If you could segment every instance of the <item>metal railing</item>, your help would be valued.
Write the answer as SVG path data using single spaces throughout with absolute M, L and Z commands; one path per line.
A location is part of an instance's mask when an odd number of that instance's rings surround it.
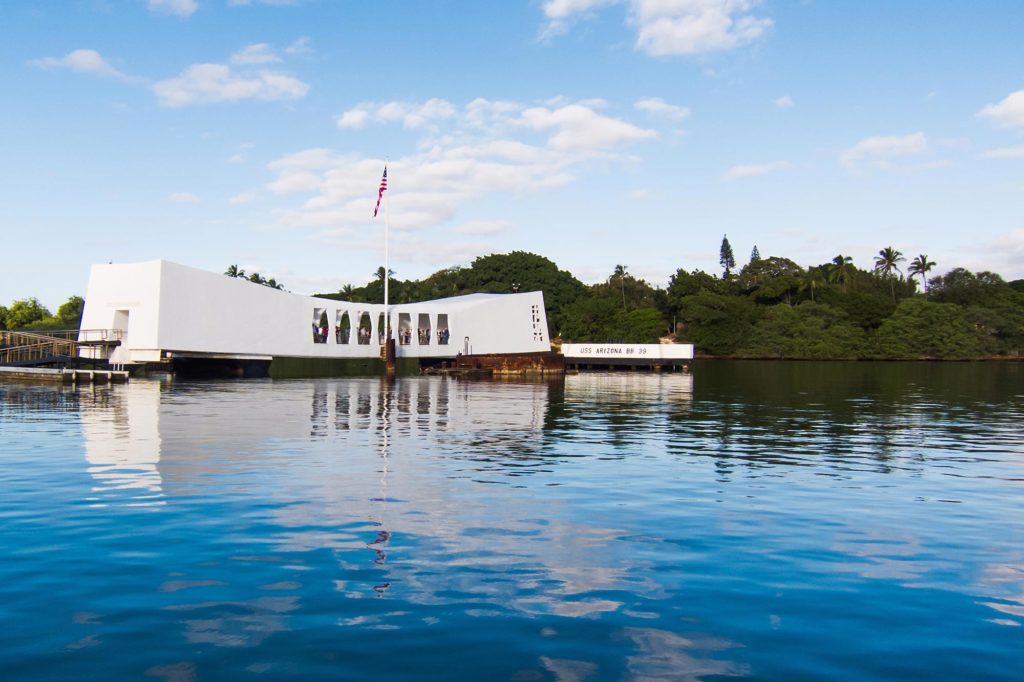
M 110 329 L 108 330 L 63 330 L 32 332 L 20 331 L 0 331 L 0 365 L 26 364 L 64 358 L 78 358 L 80 344 L 94 345 L 117 344 L 124 339 L 124 330 Z

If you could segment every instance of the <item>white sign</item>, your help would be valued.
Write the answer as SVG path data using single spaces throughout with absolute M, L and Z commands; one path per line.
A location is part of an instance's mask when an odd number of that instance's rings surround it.
M 693 360 L 694 350 L 693 344 L 562 344 L 561 350 L 564 357 L 571 360 L 590 360 L 599 361 L 603 359 L 661 360 Z

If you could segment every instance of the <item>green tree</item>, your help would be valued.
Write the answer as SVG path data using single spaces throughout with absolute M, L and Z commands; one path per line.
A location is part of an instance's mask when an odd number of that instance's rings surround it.
M 892 313 L 896 307 L 887 293 L 881 293 L 874 291 L 853 291 L 845 294 L 840 290 L 830 287 L 818 291 L 816 302 L 823 303 L 843 312 L 851 323 L 869 332 L 878 328 Z
M 692 342 L 701 350 L 712 354 L 725 355 L 733 354 L 750 334 L 759 316 L 759 311 L 749 299 L 702 290 L 693 295 L 685 297 L 682 302 L 680 313 L 684 327 L 684 339 Z
M 5 314 L 5 323 L 8 329 L 14 330 L 25 328 L 32 324 L 53 316 L 49 310 L 39 302 L 36 297 L 15 300 Z
M 561 330 L 561 335 L 564 341 L 582 343 L 621 342 L 624 324 L 624 314 L 615 301 L 607 298 L 591 298 L 587 297 L 578 299 L 564 309 Z
M 851 257 L 839 254 L 832 260 L 828 270 L 828 278 L 830 282 L 841 284 L 845 293 L 848 289 L 848 284 L 855 270 Z
M 747 357 L 807 359 L 857 359 L 866 353 L 866 335 L 863 330 L 848 322 L 844 313 L 822 304 L 806 301 L 797 306 L 775 306 L 767 310 L 756 325 L 749 339 L 745 340 L 737 354 Z
M 983 271 L 976 274 L 963 268 L 955 268 L 942 276 L 933 278 L 929 281 L 929 298 L 938 302 L 944 302 L 953 303 L 964 306 L 975 305 L 983 305 L 994 298 L 1013 290 L 1000 276 L 994 273 Z
M 4 306 L 0 306 L 0 330 L 7 330 L 6 320 L 8 309 Z
M 803 270 L 799 265 L 789 259 L 773 256 L 749 263 L 740 272 L 737 279 L 742 290 L 759 302 L 770 304 L 781 302 L 790 303 L 792 294 L 798 289 Z
M 78 329 L 80 324 L 84 308 L 84 299 L 80 296 L 75 295 L 70 297 L 66 302 L 59 307 L 57 312 L 56 317 L 62 327 L 66 329 Z
M 894 303 L 896 299 L 895 288 L 895 282 L 896 278 L 893 274 L 893 272 L 899 273 L 902 279 L 902 272 L 897 265 L 905 260 L 902 253 L 891 246 L 888 246 L 879 251 L 879 255 L 875 257 L 874 273 L 878 274 L 889 281 L 891 286 L 891 296 Z
M 817 289 L 825 285 L 827 282 L 826 276 L 821 267 L 813 267 L 809 267 L 799 278 L 799 290 L 802 292 L 809 291 L 811 303 L 815 301 L 815 293 Z
M 660 312 L 655 308 L 640 308 L 629 311 L 624 318 L 623 343 L 657 343 L 664 332 L 665 326 Z
M 750 262 L 753 263 L 760 260 L 760 254 L 757 245 L 754 245 L 750 256 Z
M 244 270 L 239 268 L 237 264 L 232 264 L 225 270 L 224 274 L 230 277 L 239 278 L 245 278 L 246 274 Z
M 626 311 L 625 282 L 625 278 L 628 266 L 626 265 L 617 264 L 615 267 L 614 275 L 618 277 L 620 285 L 622 297 L 623 310 Z
M 969 322 L 961 308 L 951 304 L 937 303 L 918 297 L 904 299 L 890 318 L 883 323 L 876 334 L 877 352 L 881 357 L 895 359 L 935 358 L 940 359 L 962 359 L 976 357 L 981 349 L 979 337 L 973 325 Z
M 683 301 L 687 298 L 703 290 L 720 293 L 723 283 L 714 276 L 699 270 L 688 272 L 683 269 L 678 269 L 670 278 L 669 284 L 665 292 L 663 305 L 665 317 L 677 322 L 681 319 L 681 312 Z
M 723 239 L 720 248 L 720 264 L 723 268 L 723 278 L 727 280 L 730 276 L 732 271 L 736 266 L 736 263 L 731 245 L 728 240 L 726 235 L 723 235 Z
M 623 268 L 622 273 L 617 269 L 603 282 L 593 285 L 589 289 L 589 294 L 596 298 L 614 298 L 619 301 L 623 311 L 646 307 L 656 307 L 655 290 L 644 280 L 635 278 L 626 271 L 624 266 L 617 266 Z
M 928 260 L 928 255 L 922 254 L 916 257 L 910 264 L 907 271 L 909 276 L 919 276 L 922 281 L 924 294 L 927 294 L 928 289 L 927 280 L 927 274 L 937 263 Z
M 971 306 L 965 309 L 965 316 L 981 337 L 984 353 L 991 355 L 1004 355 L 1021 356 L 1024 351 L 1024 294 L 1013 292 L 1006 296 L 995 298 L 982 306 Z
M 480 292 L 511 293 L 515 283 L 521 292 L 540 291 L 544 293 L 545 307 L 552 336 L 557 336 L 561 326 L 563 309 L 587 293 L 587 287 L 570 273 L 559 269 L 556 264 L 544 257 L 526 252 L 517 251 L 506 254 L 493 254 L 475 259 L 468 270 L 462 273 L 463 293 Z

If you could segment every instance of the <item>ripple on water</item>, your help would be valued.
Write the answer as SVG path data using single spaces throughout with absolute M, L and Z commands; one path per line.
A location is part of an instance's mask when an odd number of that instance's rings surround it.
M 146 381 L 87 390 L 0 384 L 0 565 L 0 666 L 12 678 L 57 678 L 68 668 L 109 679 L 286 679 L 698 679 L 731 677 L 829 679 L 927 678 L 1021 679 L 1024 626 L 1024 519 L 1019 370 L 1012 367 L 841 363 L 704 363 L 692 375 L 584 374 L 540 382 L 468 382 L 436 377 L 194 383 Z

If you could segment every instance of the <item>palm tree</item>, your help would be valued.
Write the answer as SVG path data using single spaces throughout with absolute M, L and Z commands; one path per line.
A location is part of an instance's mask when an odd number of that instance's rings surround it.
M 283 283 L 278 283 L 275 278 L 272 277 L 267 279 L 264 283 L 268 287 L 279 290 L 283 290 L 284 286 Z
M 875 257 L 875 263 L 874 272 L 882 276 L 890 279 L 891 291 L 893 301 L 895 304 L 895 277 L 892 275 L 893 271 L 899 273 L 902 280 L 902 271 L 898 268 L 898 263 L 906 261 L 901 252 L 889 246 L 879 251 L 879 255 Z
M 340 294 L 345 297 L 346 300 L 351 300 L 353 293 L 353 286 L 350 284 L 345 284 L 339 291 Z
M 853 262 L 851 257 L 840 254 L 833 259 L 829 269 L 828 277 L 830 281 L 842 284 L 844 293 L 846 292 L 848 282 L 854 270 Z
M 927 294 L 927 274 L 937 263 L 929 261 L 927 255 L 921 254 L 914 259 L 908 267 L 908 275 L 913 276 L 917 275 L 921 277 L 925 294 Z
M 628 266 L 617 264 L 614 271 L 614 276 L 618 276 L 620 280 L 620 286 L 622 293 L 623 309 L 626 310 L 626 302 L 624 288 L 624 278 L 626 274 Z
M 817 287 L 825 283 L 821 268 L 809 266 L 800 279 L 800 291 L 810 291 L 811 301 L 815 302 L 815 291 Z
M 226 270 L 224 274 L 230 277 L 239 278 L 243 278 L 246 276 L 244 270 L 240 269 L 237 264 L 232 264 Z

